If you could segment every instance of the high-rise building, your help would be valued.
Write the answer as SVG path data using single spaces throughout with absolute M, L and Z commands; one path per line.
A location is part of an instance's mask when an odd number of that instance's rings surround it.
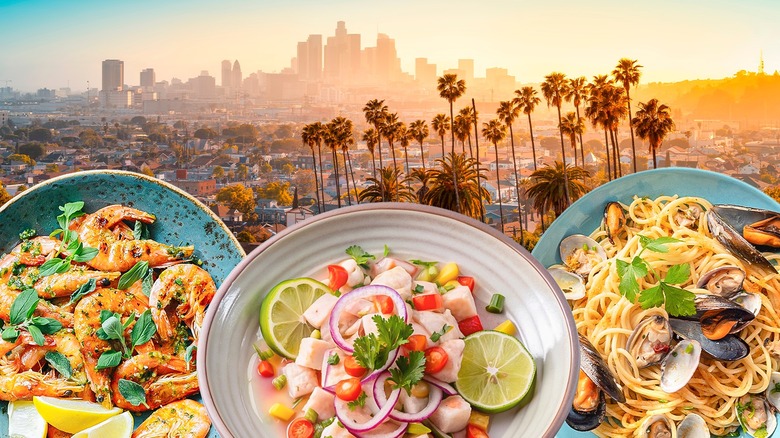
M 297 50 L 297 65 L 294 69 L 297 73 L 300 80 L 313 81 L 319 81 L 322 77 L 323 64 L 322 61 L 322 35 L 309 35 L 307 41 L 298 43 Z
M 120 91 L 123 89 L 124 81 L 124 62 L 120 60 L 111 59 L 102 61 L 102 91 Z
M 400 78 L 402 73 L 400 64 L 400 60 L 397 56 L 395 45 L 395 41 L 385 34 L 379 33 L 377 36 L 377 40 L 375 60 L 373 75 L 379 82 L 383 84 L 396 81 Z
M 153 87 L 156 82 L 155 72 L 153 68 L 146 68 L 140 72 L 140 86 L 145 87 Z
M 345 26 L 345 22 L 338 21 L 335 36 L 328 37 L 327 42 L 324 48 L 324 73 L 325 79 L 333 81 L 337 83 L 348 83 L 360 72 L 361 50 L 360 34 L 348 34 Z
M 431 87 L 435 87 L 436 81 L 436 65 L 429 63 L 427 58 L 416 58 L 415 63 L 415 80 L 422 86 Z
M 222 87 L 228 88 L 232 86 L 232 68 L 230 60 L 223 60 L 221 64 L 221 83 Z
M 236 90 L 240 89 L 242 84 L 243 78 L 240 65 L 238 61 L 239 60 L 235 60 L 232 70 L 231 86 Z
M 462 72 L 462 77 L 458 78 L 465 80 L 467 87 L 471 84 L 474 78 L 474 59 L 458 59 L 458 69 Z

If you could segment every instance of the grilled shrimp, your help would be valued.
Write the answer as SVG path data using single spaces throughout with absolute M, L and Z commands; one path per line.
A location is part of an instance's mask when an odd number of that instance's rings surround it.
M 53 372 L 44 374 L 39 372 L 30 370 L 24 371 L 20 371 L 17 365 L 4 358 L 0 362 L 0 400 L 10 401 L 17 400 L 28 400 L 35 396 L 69 397 L 83 390 L 84 385 L 79 385 L 66 379 L 55 376 Z
M 95 279 L 97 287 L 106 287 L 121 276 L 121 272 L 105 272 L 89 270 L 82 267 L 73 266 L 66 273 L 56 274 L 40 278 L 33 286 L 33 287 L 41 298 L 49 299 L 57 297 L 69 296 L 91 279 Z
M 19 244 L 8 254 L 0 258 L 0 281 L 4 282 L 8 280 L 12 274 L 15 265 L 36 266 L 40 266 L 46 261 L 46 257 L 57 249 L 60 244 L 59 240 L 46 236 L 39 236 Z
M 158 408 L 173 401 L 179 400 L 197 392 L 199 388 L 196 371 L 189 371 L 188 365 L 184 360 L 157 352 L 137 354 L 117 367 L 112 383 L 113 399 L 116 406 L 135 412 Z M 119 383 L 121 379 L 129 380 L 141 385 L 145 389 L 146 404 L 135 406 L 125 399 L 119 390 Z
M 65 327 L 73 327 L 74 319 L 73 314 L 45 300 L 40 300 L 37 305 L 34 315 L 55 319 L 59 321 Z M 0 283 L 0 319 L 8 322 L 10 319 L 10 310 L 13 302 L 20 293 L 19 291 L 11 289 L 4 283 Z
M 149 298 L 152 317 L 156 325 L 159 336 L 164 341 L 172 337 L 180 321 L 184 322 L 191 329 L 194 339 L 198 339 L 200 329 L 203 323 L 206 307 L 212 300 L 216 292 L 216 286 L 210 275 L 204 269 L 192 264 L 181 264 L 169 268 L 162 272 L 153 285 Z
M 140 261 L 147 261 L 151 267 L 161 267 L 180 262 L 192 255 L 194 247 L 190 246 L 184 247 L 169 246 L 152 240 L 126 240 L 122 238 L 121 233 L 116 234 L 111 230 L 124 220 L 133 220 L 145 223 L 153 223 L 156 219 L 154 215 L 135 209 L 119 205 L 112 205 L 101 209 L 94 213 L 88 215 L 79 223 L 78 230 L 80 241 L 86 246 L 99 249 L 98 255 L 87 263 L 91 267 L 103 271 L 127 271 Z
M 89 379 L 91 388 L 95 395 L 96 401 L 109 408 L 111 407 L 110 384 L 111 369 L 96 370 L 98 359 L 104 351 L 113 350 L 120 351 L 113 347 L 110 341 L 100 339 L 96 333 L 102 326 L 100 318 L 101 311 L 106 310 L 119 314 L 124 318 L 134 313 L 138 316 L 149 307 L 147 299 L 142 293 L 136 292 L 136 288 L 132 287 L 127 290 L 99 289 L 80 300 L 75 309 L 74 316 L 74 331 L 80 345 L 85 367 L 85 371 Z M 131 329 L 132 325 L 126 329 L 126 337 Z
M 132 438 L 153 438 L 166 437 L 189 438 L 203 438 L 207 436 L 211 423 L 204 406 L 192 399 L 183 399 L 163 406 L 150 415 L 132 434 Z

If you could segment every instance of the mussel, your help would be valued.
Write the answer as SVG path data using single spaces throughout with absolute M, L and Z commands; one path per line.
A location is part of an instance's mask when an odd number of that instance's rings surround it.
M 679 342 L 666 356 L 661 365 L 661 371 L 660 388 L 664 391 L 671 394 L 679 390 L 687 384 L 698 366 L 701 353 L 701 346 L 698 341 L 685 339 Z
M 754 314 L 754 316 L 758 316 L 759 313 L 762 306 L 762 300 L 760 295 L 755 293 L 742 292 L 730 298 L 732 301 L 737 304 Z
M 702 331 L 707 338 L 714 340 L 721 339 L 727 335 L 738 332 L 755 319 L 755 315 L 752 312 L 728 299 L 715 295 L 700 295 L 695 298 L 696 316 L 700 322 Z
M 700 277 L 697 283 L 697 287 L 708 290 L 712 294 L 728 298 L 740 292 L 746 276 L 744 271 L 740 268 L 736 266 L 722 266 L 707 272 Z
M 619 202 L 610 202 L 606 204 L 604 211 L 604 221 L 609 241 L 614 244 L 614 238 L 622 231 L 626 224 L 626 220 L 623 208 Z
M 586 290 L 583 278 L 576 274 L 568 271 L 559 267 L 551 267 L 547 269 L 551 275 L 561 289 L 564 295 L 567 300 L 578 300 L 582 298 L 586 295 Z
M 728 335 L 718 340 L 712 340 L 706 337 L 702 332 L 700 322 L 694 321 L 671 318 L 669 321 L 671 327 L 675 334 L 684 339 L 694 340 L 698 341 L 701 346 L 703 352 L 715 359 L 723 361 L 733 361 L 741 359 L 749 355 L 750 349 L 746 342 L 736 335 Z
M 643 319 L 636 327 L 627 341 L 626 349 L 635 360 L 638 367 L 643 368 L 661 362 L 670 349 L 672 338 L 672 330 L 667 319 L 660 315 L 655 315 Z
M 711 209 L 735 230 L 742 233 L 742 236 L 749 242 L 755 245 L 780 248 L 780 213 L 762 209 L 732 205 L 716 205 Z
M 606 259 L 606 253 L 602 247 L 594 240 L 586 235 L 576 234 L 564 238 L 561 242 L 559 250 L 561 259 L 566 266 L 573 272 L 585 278 L 595 266 Z
M 713 237 L 737 257 L 753 268 L 768 272 L 776 272 L 775 267 L 743 236 L 742 232 L 745 228 L 749 228 L 748 237 L 753 233 L 750 229 L 754 229 L 757 223 L 760 230 L 766 230 L 771 231 L 776 224 L 762 225 L 764 220 L 769 218 L 771 214 L 777 215 L 778 213 L 744 207 L 729 205 L 715 205 L 707 214 L 707 222 L 709 230 Z
M 594 346 L 580 333 L 579 337 L 581 354 L 580 366 L 581 370 L 574 401 L 566 420 L 567 424 L 574 429 L 580 431 L 587 431 L 596 428 L 603 420 L 606 410 L 606 402 L 605 393 L 615 400 L 622 403 L 626 401 L 621 387 Z
M 704 419 L 696 413 L 690 413 L 681 421 L 677 427 L 677 438 L 710 438 L 711 435 L 708 427 Z
M 777 421 L 771 406 L 763 396 L 756 394 L 746 394 L 739 399 L 735 405 L 737 418 L 744 431 L 752 437 L 768 437 L 772 435 L 777 427 Z

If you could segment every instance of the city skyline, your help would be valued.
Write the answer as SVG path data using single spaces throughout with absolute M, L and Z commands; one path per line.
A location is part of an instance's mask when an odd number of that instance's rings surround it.
M 483 76 L 488 67 L 503 67 L 520 82 L 539 82 L 551 71 L 561 71 L 573 76 L 608 73 L 620 57 L 636 58 L 644 67 L 642 82 L 727 77 L 742 69 L 756 70 L 761 52 L 768 74 L 780 69 L 780 31 L 772 22 L 773 12 L 780 12 L 780 7 L 769 0 L 755 0 L 734 5 L 726 1 L 656 2 L 652 5 L 628 5 L 612 0 L 601 0 L 584 6 L 572 0 L 550 6 L 529 5 L 503 0 L 475 7 L 473 3 L 434 1 L 419 4 L 409 0 L 369 6 L 350 0 L 315 2 L 308 0 L 247 2 L 234 0 L 215 5 L 204 1 L 153 3 L 144 0 L 130 10 L 118 4 L 89 1 L 74 6 L 46 0 L 0 1 L 0 38 L 13 42 L 0 59 L 0 86 L 9 86 L 22 91 L 69 86 L 74 92 L 101 86 L 101 60 L 118 59 L 125 63 L 125 83 L 137 86 L 141 70 L 153 67 L 157 81 L 197 77 L 203 69 L 219 79 L 222 59 L 239 60 L 245 75 L 259 70 L 276 73 L 290 66 L 299 42 L 305 41 L 310 34 L 333 35 L 337 21 L 345 21 L 349 32 L 362 35 L 362 47 L 374 46 L 378 32 L 394 39 L 403 72 L 415 75 L 415 58 L 428 58 L 441 75 L 444 69 L 457 68 L 458 59 L 474 59 L 475 76 Z

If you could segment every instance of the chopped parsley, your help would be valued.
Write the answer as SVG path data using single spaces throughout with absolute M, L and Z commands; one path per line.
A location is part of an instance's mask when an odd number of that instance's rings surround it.
M 368 269 L 368 261 L 375 259 L 375 256 L 364 251 L 363 248 L 357 245 L 352 245 L 345 250 L 346 254 L 350 256 L 355 260 L 357 264 L 363 268 Z
M 422 379 L 426 361 L 424 353 L 420 351 L 410 351 L 408 357 L 400 356 L 396 362 L 396 368 L 390 368 L 391 377 L 388 380 L 394 384 L 394 388 L 402 388 L 406 390 L 407 394 L 411 394 L 411 388 Z

